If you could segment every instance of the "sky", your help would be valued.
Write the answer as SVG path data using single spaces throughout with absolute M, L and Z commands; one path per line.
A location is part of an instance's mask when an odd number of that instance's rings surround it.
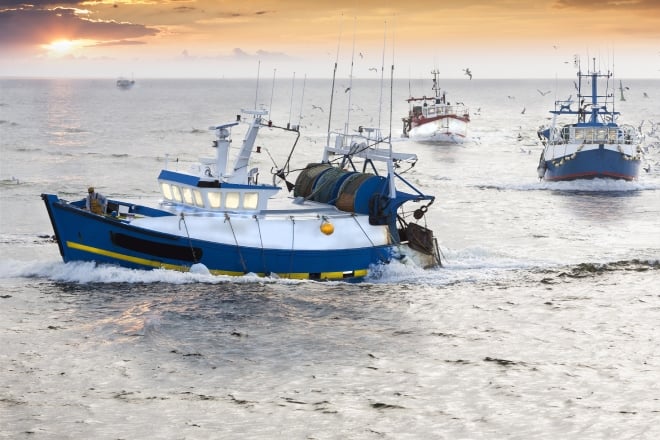
M 475 78 L 567 78 L 575 76 L 574 55 L 584 59 L 596 57 L 602 70 L 613 69 L 617 77 L 660 79 L 660 0 L 328 0 L 104 0 L 100 1 L 0 0 L 0 76 L 112 78 L 122 76 L 138 78 L 218 78 L 251 77 L 274 71 L 279 76 L 331 77 L 336 60 L 342 67 L 337 76 L 348 75 L 352 63 L 354 78 L 379 78 L 384 66 L 387 73 L 394 64 L 397 77 L 428 77 L 430 69 L 437 68 L 443 78 L 464 78 L 467 67 Z

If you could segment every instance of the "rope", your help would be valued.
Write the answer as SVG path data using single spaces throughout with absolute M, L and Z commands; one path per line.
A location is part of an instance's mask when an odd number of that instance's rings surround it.
M 264 273 L 267 274 L 269 273 L 267 269 L 266 264 L 264 248 L 262 237 L 259 220 L 257 216 L 255 215 L 252 217 L 256 220 L 258 228 L 261 247 L 262 264 L 264 268 Z
M 361 225 L 354 214 L 351 215 L 351 216 L 362 231 L 365 236 L 366 237 L 367 237 L 372 247 L 375 247 L 375 245 L 364 229 L 363 229 Z M 389 227 L 388 229 L 388 235 L 389 233 Z
M 290 260 L 290 268 L 289 272 L 291 273 L 293 268 L 293 259 L 295 248 L 295 220 L 293 216 L 289 216 L 292 222 L 292 242 Z
M 229 223 L 231 231 L 235 241 L 235 243 L 240 260 L 243 267 L 243 270 L 246 274 L 248 271 L 245 262 L 241 253 L 239 245 L 229 216 L 226 212 L 225 214 L 225 221 Z
M 181 228 L 181 222 L 183 222 L 188 240 L 193 260 L 195 264 L 199 262 L 196 256 L 192 243 L 187 226 L 187 225 L 183 211 L 180 213 L 179 228 L 180 230 Z

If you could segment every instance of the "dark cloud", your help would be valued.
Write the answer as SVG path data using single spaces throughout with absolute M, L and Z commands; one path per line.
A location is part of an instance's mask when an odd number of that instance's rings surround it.
M 0 0 L 0 8 L 5 7 L 10 8 L 27 7 L 29 6 L 42 8 L 48 6 L 63 5 L 70 6 L 79 5 L 85 2 L 85 0 L 68 0 L 63 1 L 47 0 L 26 0 L 18 1 Z
M 0 47 L 25 46 L 31 46 L 49 43 L 56 39 L 88 39 L 106 41 L 115 41 L 153 35 L 159 33 L 157 29 L 138 24 L 109 21 L 93 20 L 77 14 L 74 9 L 61 8 L 49 9 L 25 8 L 27 9 L 12 9 L 0 10 Z
M 178 6 L 180 7 L 176 7 L 173 9 L 175 12 L 186 13 L 195 11 L 197 8 L 185 6 Z

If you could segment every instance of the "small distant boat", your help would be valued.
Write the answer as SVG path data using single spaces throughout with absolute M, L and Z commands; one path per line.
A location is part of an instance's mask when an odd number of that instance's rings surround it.
M 642 152 L 640 146 L 642 139 L 639 129 L 631 125 L 617 123 L 619 112 L 614 111 L 614 97 L 613 90 L 607 89 L 602 96 L 598 91 L 599 81 L 609 83 L 612 72 L 602 73 L 596 71 L 594 58 L 593 70 L 583 74 L 578 68 L 577 103 L 570 100 L 556 101 L 554 110 L 549 112 L 554 115 L 551 125 L 540 127 L 537 133 L 544 147 L 540 157 L 537 169 L 539 178 L 548 181 L 562 181 L 580 179 L 602 178 L 621 179 L 629 181 L 638 178 Z M 573 122 L 565 123 L 558 122 L 558 117 L 569 116 Z M 583 92 L 583 87 L 590 87 L 590 91 Z
M 438 79 L 439 71 L 435 70 L 431 72 L 433 76 L 433 96 L 413 97 L 408 97 L 409 111 L 407 117 L 403 118 L 403 136 L 416 140 L 441 143 L 462 143 L 466 139 L 468 125 L 470 121 L 469 109 L 462 103 L 451 103 L 447 101 L 446 92 L 440 90 Z
M 120 89 L 126 90 L 131 88 L 135 85 L 135 80 L 121 77 L 116 81 L 116 86 Z
M 213 144 L 217 157 L 204 159 L 188 173 L 163 169 L 157 179 L 163 199 L 158 205 L 152 207 L 119 200 L 108 200 L 107 212 L 102 215 L 85 210 L 85 200 L 66 201 L 53 194 L 42 194 L 64 262 L 91 261 L 140 269 L 163 268 L 184 271 L 208 270 L 212 274 L 236 275 L 253 274 L 295 279 L 336 280 L 360 279 L 382 264 L 407 257 L 424 267 L 440 265 L 439 250 L 432 231 L 419 223 L 435 198 L 421 192 L 396 172 L 396 164 L 417 159 L 414 154 L 393 152 L 390 144 L 382 143 L 375 129 L 361 130 L 354 135 L 335 134 L 324 150 L 323 160 L 307 165 L 298 175 L 294 185 L 288 182 L 281 169 L 273 173 L 273 184 L 258 183 L 259 170 L 248 165 L 260 129 L 264 126 L 286 130 L 300 135 L 297 127 L 277 127 L 264 119 L 267 110 L 243 110 L 236 121 L 211 127 L 217 137 Z M 250 118 L 248 129 L 233 165 L 228 166 L 232 128 Z M 278 196 L 282 188 L 275 183 L 279 177 L 293 193 L 293 197 Z M 418 208 L 403 212 L 402 204 L 416 203 Z M 397 189 L 395 181 L 402 182 L 408 192 Z M 379 163 L 386 170 L 384 175 L 377 172 Z

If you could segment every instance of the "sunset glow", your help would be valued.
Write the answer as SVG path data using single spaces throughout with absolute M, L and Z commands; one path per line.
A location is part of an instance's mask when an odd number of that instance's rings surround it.
M 30 6 L 19 0 L 7 0 L 0 7 L 0 75 L 31 75 L 40 71 L 45 75 L 112 76 L 117 72 L 133 71 L 139 76 L 213 77 L 224 76 L 254 76 L 257 63 L 291 73 L 295 71 L 315 76 L 328 76 L 340 46 L 339 57 L 348 63 L 354 40 L 364 76 L 381 62 L 384 50 L 400 69 L 414 76 L 425 75 L 432 66 L 437 66 L 446 77 L 460 78 L 464 68 L 470 67 L 477 78 L 570 77 L 575 73 L 565 65 L 576 54 L 597 56 L 607 63 L 617 59 L 617 73 L 625 77 L 654 78 L 660 77 L 660 3 L 654 0 L 604 1 L 584 0 L 492 0 L 438 1 L 412 0 L 402 5 L 373 0 L 358 3 L 341 0 L 315 2 L 313 6 L 303 0 L 228 2 L 206 0 L 130 2 L 87 2 L 83 0 Z M 47 58 L 63 58 L 68 54 L 71 63 L 47 64 Z M 55 38 L 65 33 L 68 38 Z
M 59 55 L 63 55 L 68 53 L 72 51 L 77 45 L 76 43 L 70 40 L 56 40 L 49 44 L 44 46 L 47 51 Z

